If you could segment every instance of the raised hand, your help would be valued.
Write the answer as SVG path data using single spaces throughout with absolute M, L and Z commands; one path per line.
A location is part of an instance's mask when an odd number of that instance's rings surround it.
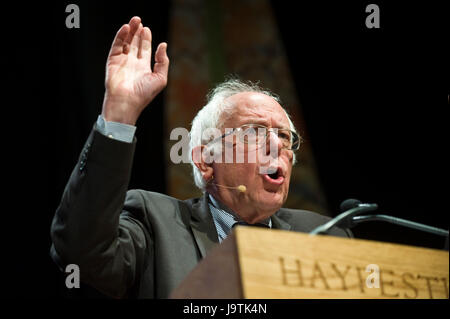
M 150 29 L 143 26 L 139 17 L 133 17 L 128 24 L 123 25 L 117 33 L 114 40 L 107 60 L 105 84 L 106 88 L 102 112 L 103 117 L 108 121 L 114 121 L 134 125 L 142 111 L 167 84 L 167 80 L 169 61 L 167 54 L 167 44 L 163 42 L 157 48 L 155 55 L 155 63 L 152 72 L 151 63 L 152 47 L 151 43 L 152 39 L 152 35 Z

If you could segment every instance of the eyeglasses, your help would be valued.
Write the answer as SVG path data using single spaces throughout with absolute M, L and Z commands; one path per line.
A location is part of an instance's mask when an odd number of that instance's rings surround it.
M 235 128 L 210 142 L 212 144 L 218 140 L 223 138 L 234 133 L 237 135 L 238 140 L 246 144 L 253 145 L 262 146 L 267 141 L 267 137 L 271 131 L 272 132 L 277 135 L 278 139 L 281 141 L 283 149 L 291 150 L 295 151 L 299 149 L 301 140 L 298 134 L 291 130 L 286 129 L 272 128 L 268 128 L 262 125 L 256 124 L 246 124 L 236 128 Z

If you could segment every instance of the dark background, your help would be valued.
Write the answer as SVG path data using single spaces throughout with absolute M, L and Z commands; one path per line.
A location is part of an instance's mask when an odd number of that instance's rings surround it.
M 318 3 L 291 1 L 271 1 L 289 61 L 321 180 L 334 217 L 339 213 L 339 202 L 350 197 L 379 204 L 380 212 L 447 229 L 448 220 L 445 150 L 447 146 L 445 112 L 448 108 L 448 67 L 443 58 L 448 56 L 444 43 L 443 8 L 429 5 L 414 6 L 406 2 L 375 1 L 381 9 L 381 29 L 366 29 L 365 24 L 365 6 L 372 2 Z M 123 3 L 74 1 L 81 8 L 81 29 L 65 28 L 65 8 L 71 1 L 26 4 L 18 3 L 2 12 L 2 33 L 3 103 L 3 152 L 4 209 L 2 221 L 4 253 L 2 259 L 6 296 L 54 298 L 68 296 L 63 277 L 49 257 L 50 238 L 49 234 L 50 224 L 66 183 L 95 120 L 100 113 L 104 89 L 104 67 L 109 49 L 117 29 L 134 15 L 139 15 L 152 31 L 154 44 L 168 40 L 169 1 L 127 1 Z M 137 146 L 130 188 L 141 188 L 164 193 L 166 189 L 163 150 L 163 116 L 164 100 L 161 95 L 144 111 L 137 124 L 137 136 L 140 145 L 152 145 L 152 149 Z M 377 222 L 359 226 L 353 230 L 357 237 L 442 249 L 444 243 L 443 238 Z M 91 293 L 83 291 L 73 294 L 77 296 Z

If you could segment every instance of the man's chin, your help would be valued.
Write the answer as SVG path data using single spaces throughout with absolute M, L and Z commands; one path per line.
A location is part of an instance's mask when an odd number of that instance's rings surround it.
M 283 205 L 286 199 L 284 195 L 280 193 L 265 192 L 265 194 L 264 195 L 260 197 L 260 202 L 258 203 L 261 208 L 267 210 L 271 210 L 274 212 L 280 209 Z

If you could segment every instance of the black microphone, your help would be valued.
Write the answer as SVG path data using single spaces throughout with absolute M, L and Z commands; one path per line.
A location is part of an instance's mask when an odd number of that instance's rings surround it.
M 326 223 L 317 227 L 309 233 L 310 235 L 325 234 L 329 232 L 333 227 L 339 226 L 345 228 L 350 228 L 354 226 L 352 218 L 356 215 L 375 210 L 378 208 L 378 204 L 366 204 L 356 199 L 347 199 L 342 202 L 340 206 L 342 213 L 337 216 Z
M 340 212 L 344 212 L 351 209 L 356 207 L 360 204 L 363 203 L 359 200 L 350 198 L 343 201 L 340 205 Z

